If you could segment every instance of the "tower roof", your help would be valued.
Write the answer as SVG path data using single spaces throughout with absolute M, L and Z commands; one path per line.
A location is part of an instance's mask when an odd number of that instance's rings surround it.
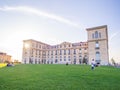
M 85 29 L 88 30 L 86 31 L 93 30 L 104 28 L 107 28 L 107 25 L 104 25 L 100 26 L 89 28 Z

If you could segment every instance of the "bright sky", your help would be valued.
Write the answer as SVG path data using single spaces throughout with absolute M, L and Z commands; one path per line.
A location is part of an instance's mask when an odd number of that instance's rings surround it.
M 65 41 L 70 42 L 74 42 L 87 41 L 87 33 L 85 29 L 87 28 L 104 25 L 108 25 L 109 39 L 109 47 L 110 59 L 113 57 L 117 62 L 119 61 L 120 63 L 120 53 L 119 55 L 120 47 L 120 29 L 120 0 L 0 0 L 0 51 L 5 52 L 13 56 L 14 59 L 19 59 L 21 62 L 22 56 L 22 46 L 23 42 L 22 41 L 26 39 L 33 39 L 44 42 L 44 43 L 53 44 L 51 45 L 61 43 Z

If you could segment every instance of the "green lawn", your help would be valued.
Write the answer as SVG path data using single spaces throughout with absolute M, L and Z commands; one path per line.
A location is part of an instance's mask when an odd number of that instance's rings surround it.
M 46 65 L 36 64 L 32 65 L 30 64 L 28 65 L 17 65 L 13 67 L 6 67 L 0 68 L 0 90 L 120 90 L 120 68 L 109 67 L 105 66 L 97 67 L 92 71 L 90 68 L 90 66 L 82 65 L 67 65 L 69 66 L 61 65 Z

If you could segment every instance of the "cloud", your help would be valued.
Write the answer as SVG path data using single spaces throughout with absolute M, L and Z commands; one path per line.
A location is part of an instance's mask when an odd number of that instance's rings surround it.
M 41 17 L 41 16 L 49 18 L 57 21 L 63 23 L 73 26 L 77 28 L 80 28 L 79 24 L 76 23 L 72 21 L 62 17 L 54 14 L 48 13 L 44 11 L 39 10 L 31 7 L 22 6 L 12 7 L 6 6 L 2 8 L 0 8 L 0 11 L 16 11 L 28 13 L 34 14 Z

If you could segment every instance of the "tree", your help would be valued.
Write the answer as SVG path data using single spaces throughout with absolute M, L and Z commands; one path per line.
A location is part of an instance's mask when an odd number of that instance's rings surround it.
M 112 57 L 111 61 L 114 66 L 116 65 L 116 63 L 114 59 Z
M 16 64 L 20 64 L 21 62 L 18 60 L 14 60 L 15 65 Z M 25 59 L 25 63 L 26 65 L 26 61 Z

